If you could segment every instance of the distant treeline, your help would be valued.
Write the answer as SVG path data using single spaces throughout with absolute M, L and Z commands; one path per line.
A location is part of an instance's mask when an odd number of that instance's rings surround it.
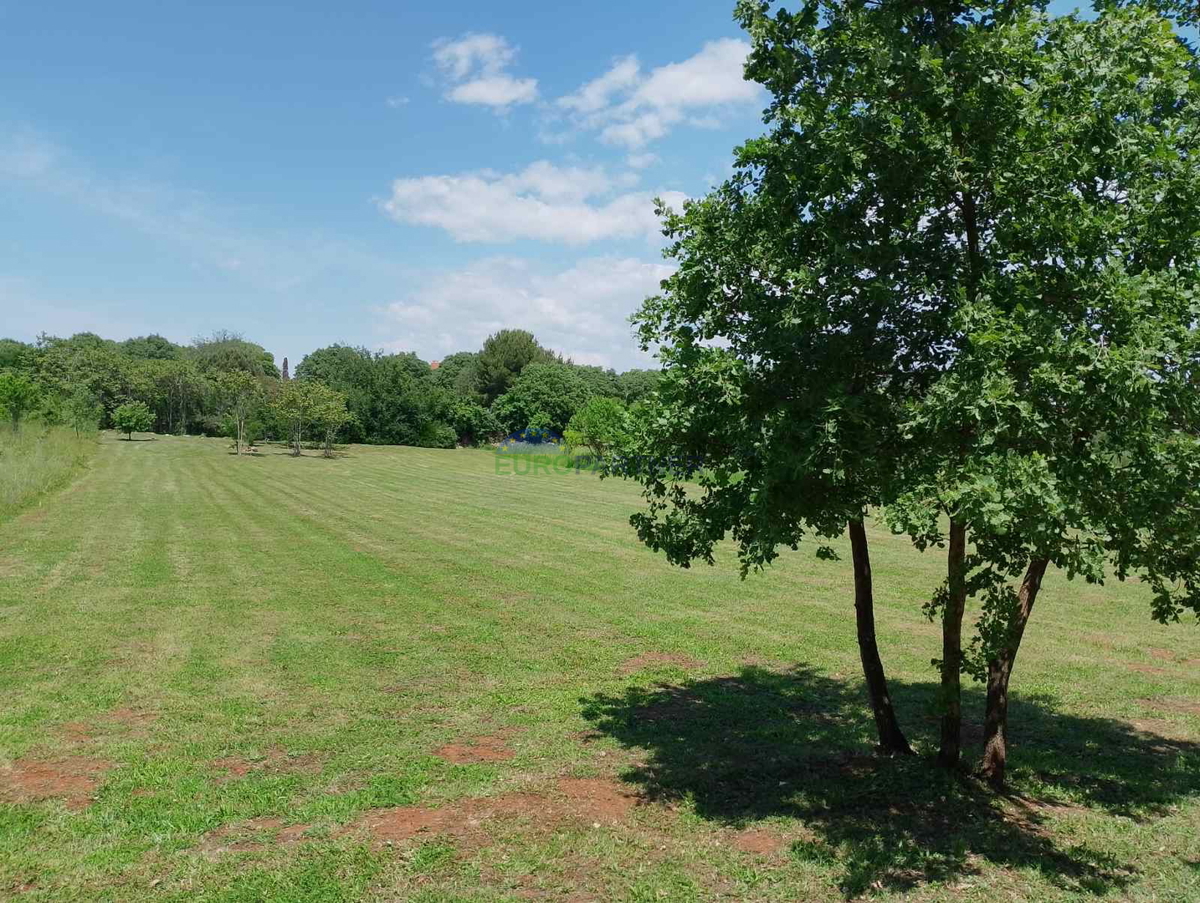
M 245 373 L 255 380 L 254 405 L 245 420 L 245 439 L 293 439 L 294 426 L 285 421 L 283 398 L 289 381 L 319 383 L 344 398 L 348 416 L 338 428 L 339 441 L 441 447 L 476 443 L 529 427 L 565 432 L 573 417 L 595 398 L 624 412 L 639 405 L 657 386 L 658 372 L 649 370 L 624 371 L 577 365 L 539 344 L 531 333 L 516 329 L 497 332 L 477 351 L 456 353 L 432 364 L 411 353 L 386 354 L 336 343 L 310 353 L 289 374 L 286 359 L 281 373 L 269 351 L 237 334 L 222 331 L 182 346 L 155 334 L 115 342 L 87 332 L 64 338 L 42 335 L 34 344 L 0 338 L 0 381 L 5 381 L 10 399 L 8 414 L 15 427 L 23 416 L 35 416 L 48 423 L 114 427 L 114 413 L 124 405 L 144 404 L 153 417 L 152 431 L 168 434 L 237 435 L 236 397 L 227 391 L 229 374 Z M 325 439 L 315 421 L 305 440 Z

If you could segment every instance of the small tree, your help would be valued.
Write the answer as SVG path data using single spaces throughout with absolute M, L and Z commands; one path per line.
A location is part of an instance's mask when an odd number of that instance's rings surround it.
M 262 402 L 263 392 L 259 379 L 246 371 L 236 370 L 219 374 L 216 380 L 216 386 L 224 408 L 230 416 L 233 426 L 236 453 L 240 455 L 246 443 L 246 431 L 247 423 Z
M 37 401 L 39 393 L 35 384 L 25 376 L 14 372 L 0 373 L 0 409 L 9 417 L 13 433 L 18 432 L 22 420 L 28 411 L 32 409 Z
M 571 419 L 564 433 L 564 438 L 572 448 L 585 446 L 595 455 L 602 458 L 606 456 L 614 449 L 628 442 L 630 430 L 629 415 L 624 405 L 615 398 L 597 396 L 589 399 Z
M 321 432 L 323 439 L 323 452 L 325 457 L 333 457 L 333 444 L 338 432 L 352 418 L 347 408 L 345 394 L 320 384 L 312 384 L 312 408 L 311 419 L 313 423 Z
M 140 401 L 123 403 L 113 411 L 112 418 L 115 428 L 126 434 L 128 440 L 131 440 L 133 432 L 142 432 L 147 431 L 152 427 L 154 420 L 153 414 L 145 403 Z
M 103 416 L 103 408 L 94 396 L 83 387 L 78 387 L 67 395 L 62 404 L 62 410 L 66 420 L 75 430 L 79 434 L 96 430 Z
M 293 456 L 300 456 L 305 426 L 311 422 L 319 399 L 319 391 L 325 387 L 311 380 L 299 379 L 291 379 L 283 384 L 273 400 L 273 406 L 279 421 L 287 432 Z

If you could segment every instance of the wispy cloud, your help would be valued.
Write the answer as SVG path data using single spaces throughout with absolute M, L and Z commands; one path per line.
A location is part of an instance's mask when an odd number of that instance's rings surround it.
M 654 237 L 659 231 L 651 192 L 626 190 L 637 181 L 634 174 L 613 177 L 601 168 L 563 167 L 541 160 L 516 173 L 500 174 L 491 171 L 397 179 L 393 184 L 391 197 L 382 204 L 384 210 L 398 221 L 442 228 L 461 241 L 501 242 L 524 238 L 578 244 L 617 238 Z M 663 199 L 676 207 L 685 199 L 679 192 L 662 192 Z
M 533 78 L 516 78 L 507 71 L 517 56 L 518 49 L 501 36 L 492 34 L 468 33 L 455 40 L 443 38 L 433 43 L 433 60 L 447 84 L 445 97 L 452 102 L 487 106 L 499 113 L 507 111 L 511 106 L 534 102 L 538 96 L 537 80 Z
M 267 231 L 248 225 L 246 210 L 217 204 L 200 191 L 117 173 L 101 173 L 84 164 L 68 150 L 32 128 L 12 128 L 8 140 L 0 139 L 0 180 L 11 180 L 141 233 L 153 241 L 181 250 L 196 267 L 220 273 L 261 291 L 291 292 L 327 271 L 349 269 L 394 275 L 400 271 L 395 264 L 338 239 L 313 233 Z
M 660 281 L 671 274 L 672 266 L 625 257 L 588 257 L 560 270 L 527 259 L 501 256 L 481 259 L 463 268 L 437 273 L 412 293 L 381 308 L 380 334 L 383 345 L 391 350 L 414 350 L 425 356 L 438 357 L 454 351 L 477 348 L 489 334 L 507 326 L 531 329 L 543 344 L 571 356 L 576 362 L 625 368 L 645 364 L 651 359 L 637 351 L 631 338 L 628 319 L 645 297 L 658 291 Z
M 718 114 L 723 108 L 761 103 L 761 88 L 743 77 L 744 62 L 750 47 L 747 42 L 734 39 L 722 39 L 707 43 L 693 57 L 643 72 L 636 58 L 631 56 L 616 60 L 606 72 L 556 101 L 556 106 L 568 112 L 579 127 L 596 133 L 604 142 L 636 150 L 664 136 L 680 122 L 707 128 L 719 123 Z

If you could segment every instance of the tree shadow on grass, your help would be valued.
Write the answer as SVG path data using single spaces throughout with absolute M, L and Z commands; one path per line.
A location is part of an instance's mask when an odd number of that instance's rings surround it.
M 1164 813 L 1172 803 L 1200 795 L 1200 745 L 1149 735 L 1120 720 L 1078 717 L 1056 711 L 1045 699 L 1014 700 L 1010 716 L 1019 747 L 1009 756 L 1014 792 L 1001 798 L 970 777 L 942 772 L 922 757 L 885 758 L 872 753 L 873 729 L 860 686 L 800 666 L 785 674 L 748 666 L 737 675 L 698 680 L 679 686 L 630 687 L 621 695 L 598 694 L 583 700 L 585 717 L 601 732 L 649 753 L 645 763 L 623 776 L 653 801 L 690 799 L 699 817 L 737 827 L 772 815 L 798 818 L 815 839 L 793 844 L 792 855 L 840 865 L 842 890 L 850 897 L 876 887 L 903 889 L 978 873 L 981 859 L 1002 867 L 1036 870 L 1058 887 L 1077 892 L 1101 893 L 1136 881 L 1137 870 L 1079 842 L 1061 846 L 1046 825 L 1050 814 L 1076 805 L 1141 819 Z M 934 748 L 936 684 L 892 682 L 893 696 L 924 749 Z M 982 711 L 981 693 L 966 691 L 963 709 Z

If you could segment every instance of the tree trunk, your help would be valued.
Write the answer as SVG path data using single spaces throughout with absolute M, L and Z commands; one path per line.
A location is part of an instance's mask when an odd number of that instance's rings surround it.
M 965 571 L 966 525 L 952 516 L 950 526 L 948 557 L 948 596 L 943 614 L 943 651 L 941 673 L 941 690 L 943 710 L 941 726 L 941 740 L 937 763 L 944 767 L 951 768 L 958 766 L 961 752 L 961 633 L 966 601 L 966 575 Z
M 1047 558 L 1034 558 L 1029 564 L 1018 593 L 1018 606 L 1009 631 L 1007 643 L 988 664 L 987 698 L 984 731 L 984 750 L 979 774 L 997 787 L 1004 784 L 1006 771 L 1007 739 L 1008 687 L 1017 652 L 1049 562 Z
M 889 754 L 911 754 L 912 750 L 900 728 L 894 711 L 876 641 L 873 604 L 873 587 L 868 545 L 863 520 L 859 519 L 849 521 L 848 528 L 852 549 L 855 595 L 857 637 L 868 696 L 875 720 L 880 747 Z

